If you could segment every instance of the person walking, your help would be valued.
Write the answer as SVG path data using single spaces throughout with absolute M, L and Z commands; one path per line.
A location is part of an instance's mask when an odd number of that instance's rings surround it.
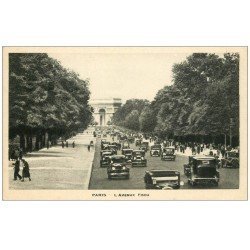
M 65 147 L 63 140 L 62 142 L 62 148 L 64 148 L 64 145 Z
M 68 141 L 66 141 L 66 146 L 68 149 Z
M 88 152 L 90 152 L 90 145 L 88 145 Z
M 75 145 L 75 141 L 73 141 L 72 146 L 74 149 Z
M 22 170 L 22 180 L 20 181 L 24 182 L 24 178 L 29 178 L 29 181 L 31 181 L 30 171 L 29 170 L 29 166 L 28 162 L 23 159 L 21 159 L 20 163 L 20 167 Z
M 18 180 L 17 179 L 17 176 L 21 181 L 22 177 L 19 173 L 20 169 L 20 162 L 19 158 L 17 158 L 15 163 L 13 163 L 14 167 L 14 181 Z

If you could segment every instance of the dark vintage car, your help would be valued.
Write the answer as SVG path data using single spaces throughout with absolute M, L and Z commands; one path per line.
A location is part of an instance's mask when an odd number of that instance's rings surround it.
M 134 150 L 132 156 L 132 167 L 137 167 L 135 166 L 143 167 L 147 167 L 147 159 L 145 157 L 145 151 L 143 150 Z
M 113 142 L 109 145 L 115 145 L 117 148 L 117 150 L 121 150 L 121 143 L 117 142 Z
M 130 145 L 128 141 L 124 141 L 122 144 L 122 149 L 129 149 L 130 147 Z
M 118 150 L 116 145 L 111 145 L 111 144 L 107 146 L 107 149 L 113 152 L 113 154 L 117 154 L 117 150 Z
M 189 171 L 188 177 L 189 175 L 188 183 L 193 186 L 197 184 L 213 184 L 218 185 L 220 178 L 219 172 L 217 169 L 217 163 L 218 163 L 216 158 L 211 156 L 193 156 L 193 158 L 190 158 L 189 166 L 186 169 L 187 174 Z
M 110 151 L 104 151 L 101 156 L 100 163 L 100 167 L 108 167 L 110 163 L 110 159 L 109 161 L 110 156 L 112 156 L 112 152 Z
M 150 154 L 152 156 L 157 156 L 157 157 L 161 156 L 161 145 L 160 144 L 156 144 L 152 146 L 151 145 Z
M 134 143 L 135 139 L 133 136 L 129 136 L 127 140 L 128 140 L 129 143 Z
M 126 159 L 126 161 L 128 164 L 132 164 L 132 157 L 133 149 L 122 149 L 122 155 L 124 155 Z
M 108 154 L 111 153 L 111 155 L 114 155 L 112 151 L 107 149 L 105 150 L 101 150 L 100 153 L 101 158 L 103 154 L 108 153 Z
M 145 172 L 144 180 L 146 189 L 176 189 L 180 188 L 180 186 L 184 185 L 184 182 L 180 181 L 180 172 L 175 170 L 151 170 Z
M 228 151 L 225 153 L 225 157 L 221 159 L 221 167 L 226 168 L 239 168 L 239 153 L 238 149 L 237 151 L 235 150 L 231 150 L 233 151 Z
M 147 141 L 142 141 L 140 147 L 140 149 L 145 151 L 146 153 L 148 150 L 149 146 L 149 142 Z
M 170 160 L 175 161 L 176 156 L 175 153 L 175 148 L 173 147 L 167 147 L 163 148 L 163 149 L 161 153 L 161 160 Z
M 135 146 L 140 146 L 142 141 L 141 139 L 135 139 Z
M 109 165 L 107 169 L 107 171 L 108 179 L 117 178 L 124 178 L 129 179 L 130 173 L 129 174 L 129 169 L 126 164 L 126 159 L 124 155 L 117 155 L 109 157 Z
M 103 150 L 107 149 L 107 148 L 110 144 L 111 143 L 106 140 L 101 140 L 101 149 Z

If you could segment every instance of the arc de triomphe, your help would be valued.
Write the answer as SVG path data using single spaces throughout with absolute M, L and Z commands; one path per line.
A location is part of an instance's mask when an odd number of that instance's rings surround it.
M 99 123 L 98 124 L 98 125 L 103 126 L 107 125 L 110 120 L 111 122 L 111 119 L 113 115 L 116 111 L 122 104 L 122 102 L 120 98 L 111 98 L 109 99 L 96 99 L 90 100 L 90 104 L 94 109 L 94 114 L 93 114 L 95 122 Z

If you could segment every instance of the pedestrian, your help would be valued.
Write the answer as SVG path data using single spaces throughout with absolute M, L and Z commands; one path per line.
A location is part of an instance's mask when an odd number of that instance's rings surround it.
M 17 179 L 17 176 L 21 181 L 22 177 L 19 173 L 20 169 L 20 162 L 19 157 L 14 164 L 13 162 L 14 168 L 14 181 L 18 180 Z
M 75 145 L 75 141 L 73 141 L 72 146 L 74 149 Z
M 29 170 L 29 166 L 28 162 L 23 159 L 21 159 L 20 163 L 20 167 L 22 170 L 22 180 L 20 181 L 24 182 L 24 178 L 29 178 L 29 181 L 31 181 L 30 171 Z
M 224 159 L 225 153 L 225 147 L 223 145 L 221 148 L 221 154 Z
M 64 148 L 64 145 L 65 147 L 63 140 L 62 142 L 62 148 Z
M 47 141 L 47 149 L 49 149 L 49 141 Z
M 90 153 L 90 145 L 88 145 L 88 150 Z
M 68 141 L 66 141 L 66 146 L 68 149 Z
M 197 154 L 200 154 L 201 149 L 200 144 L 198 144 L 197 149 Z

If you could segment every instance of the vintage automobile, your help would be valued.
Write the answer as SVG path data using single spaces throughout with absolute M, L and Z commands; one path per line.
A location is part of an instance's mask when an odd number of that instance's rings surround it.
M 143 150 L 134 150 L 132 156 L 132 167 L 137 167 L 135 166 L 143 167 L 147 167 L 147 159 L 145 157 L 145 151 Z
M 130 145 L 128 141 L 126 141 L 122 143 L 122 150 L 125 149 L 129 149 L 130 147 Z
M 237 150 L 230 150 L 232 151 L 228 151 L 225 153 L 225 157 L 221 159 L 221 167 L 226 168 L 239 168 L 239 151 Z
M 140 146 L 141 145 L 141 141 L 143 140 L 140 139 L 135 139 L 135 146 Z
M 150 155 L 153 156 L 157 156 L 157 157 L 161 156 L 161 145 L 159 144 L 154 144 L 156 145 L 152 145 L 150 151 Z
M 113 145 L 116 146 L 117 150 L 121 150 L 121 143 L 117 142 L 113 142 L 109 145 Z
M 193 186 L 197 184 L 214 184 L 217 186 L 219 182 L 220 178 L 219 172 L 217 169 L 217 161 L 215 157 L 209 156 L 193 156 L 193 157 L 190 163 L 190 172 L 189 176 L 188 183 Z
M 113 154 L 117 154 L 117 152 L 118 150 L 116 145 L 112 145 L 110 143 L 107 147 L 107 150 L 109 150 L 113 152 Z
M 109 142 L 105 139 L 103 140 L 101 140 L 101 148 L 102 150 L 107 149 L 110 144 L 110 142 Z
M 105 167 L 109 166 L 110 163 L 109 158 L 109 157 L 113 155 L 111 151 L 104 151 L 101 156 L 100 163 L 100 167 Z
M 109 165 L 107 169 L 107 170 L 108 179 L 117 178 L 115 177 L 119 178 L 121 177 L 124 178 L 129 179 L 130 174 L 129 169 L 126 164 L 126 159 L 124 155 L 117 155 L 109 157 Z
M 101 158 L 103 154 L 107 153 L 111 153 L 111 155 L 114 155 L 113 151 L 112 151 L 108 149 L 104 149 L 106 150 L 101 150 L 100 153 Z
M 128 140 L 129 143 L 134 143 L 135 139 L 133 136 L 129 136 L 127 140 Z
M 144 180 L 146 189 L 164 189 L 162 190 L 169 189 L 176 189 L 180 188 L 180 186 L 184 185 L 184 181 L 180 181 L 180 172 L 175 170 L 151 170 L 145 172 Z
M 148 150 L 149 146 L 149 142 L 147 141 L 142 141 L 140 147 L 140 149 L 145 151 L 146 153 Z
M 175 148 L 173 147 L 166 147 L 162 149 L 161 156 L 161 160 L 170 160 L 175 161 L 176 156 L 175 153 Z
M 133 149 L 122 149 L 122 155 L 124 155 L 126 159 L 126 161 L 128 164 L 132 164 L 132 157 Z

